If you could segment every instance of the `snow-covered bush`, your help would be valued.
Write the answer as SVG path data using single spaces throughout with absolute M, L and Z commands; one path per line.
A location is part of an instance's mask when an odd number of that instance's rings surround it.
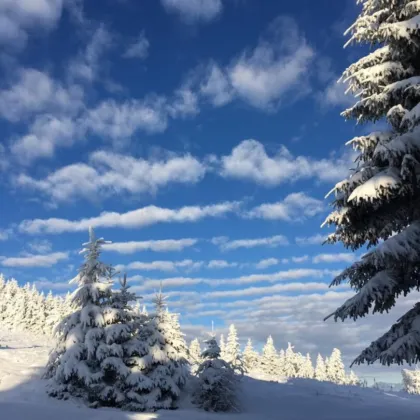
M 419 184 L 420 162 L 420 68 L 419 64 L 420 46 L 420 2 L 411 0 L 357 0 L 363 6 L 360 15 L 348 31 L 352 35 L 348 43 L 366 44 L 376 49 L 347 68 L 343 74 L 342 81 L 348 84 L 348 90 L 356 95 L 357 103 L 342 113 L 345 118 L 364 123 L 381 121 L 387 128 L 379 127 L 372 133 L 354 138 L 347 143 L 357 152 L 356 167 L 349 177 L 335 185 L 332 191 L 336 197 L 332 203 L 334 210 L 327 218 L 324 224 L 335 226 L 335 232 L 329 236 L 327 242 L 332 243 L 341 242 L 353 251 L 365 246 L 372 249 L 335 278 L 332 286 L 347 280 L 356 293 L 332 314 L 335 320 L 350 318 L 355 320 L 371 312 L 387 312 L 395 305 L 397 297 L 419 287 L 420 248 L 420 191 Z M 373 363 L 378 360 L 383 364 L 417 363 L 420 357 L 419 321 L 420 315 L 419 302 L 392 326 L 390 330 L 367 347 L 353 363 Z
M 207 347 L 202 354 L 202 358 L 206 360 L 199 366 L 197 371 L 198 383 L 193 395 L 193 402 L 200 407 L 207 411 L 221 412 L 234 411 L 239 411 L 238 406 L 237 397 L 238 379 L 231 364 L 220 358 L 220 349 L 214 336 L 212 336 L 209 340 L 205 341 Z
M 403 369 L 402 371 L 402 375 L 404 390 L 409 393 L 412 394 L 420 394 L 420 369 L 411 370 Z

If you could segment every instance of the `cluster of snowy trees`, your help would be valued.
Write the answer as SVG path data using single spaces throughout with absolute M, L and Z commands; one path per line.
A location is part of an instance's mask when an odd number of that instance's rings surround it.
M 235 369 L 242 369 L 246 372 L 251 373 L 263 374 L 273 378 L 279 377 L 316 379 L 320 381 L 328 381 L 342 385 L 360 385 L 360 381 L 352 370 L 347 375 L 341 357 L 340 349 L 334 348 L 331 355 L 324 360 L 322 356 L 318 354 L 315 367 L 313 365 L 311 358 L 309 354 L 304 355 L 294 351 L 294 347 L 289 342 L 286 350 L 277 351 L 274 345 L 273 338 L 269 336 L 261 354 L 253 348 L 251 339 L 248 340 L 243 352 L 240 351 L 240 347 L 235 326 L 233 324 L 229 327 L 229 331 L 226 343 L 222 334 L 220 338 L 220 357 L 231 364 Z M 200 344 L 199 339 L 195 339 L 190 342 L 189 355 L 191 364 L 196 366 L 202 362 Z
M 15 279 L 6 280 L 4 276 L 0 273 L 0 325 L 4 326 L 10 329 L 27 330 L 32 332 L 50 335 L 54 327 L 63 317 L 71 312 L 71 297 L 69 293 L 65 297 L 55 296 L 50 292 L 46 295 L 42 292 L 40 293 L 35 286 L 28 283 L 21 288 Z
M 177 314 L 169 313 L 161 291 L 155 296 L 153 313 L 147 313 L 139 310 L 139 305 L 134 304 L 139 298 L 130 292 L 125 275 L 121 280 L 119 289 L 113 289 L 115 272 L 112 266 L 104 264 L 99 258 L 104 240 L 96 238 L 94 232 L 90 228 L 90 240 L 84 246 L 81 252 L 85 254 L 85 261 L 80 268 L 79 273 L 71 282 L 79 286 L 70 299 L 71 311 L 61 319 L 54 329 L 56 344 L 50 355 L 44 377 L 49 380 L 48 391 L 50 396 L 62 399 L 73 397 L 84 399 L 91 407 L 110 406 L 132 411 L 151 411 L 176 408 L 180 395 L 191 375 L 188 348 L 181 330 Z M 220 358 L 220 350 L 214 337 L 207 341 L 208 348 L 197 356 L 201 361 L 196 370 L 196 382 L 193 392 L 193 400 L 199 407 L 213 411 L 229 411 L 237 408 L 236 399 L 237 379 L 233 365 Z
M 335 228 L 335 232 L 329 235 L 327 242 L 332 243 L 340 242 L 346 247 L 354 251 L 365 246 L 370 250 L 361 258 L 346 269 L 333 280 L 332 286 L 347 280 L 356 293 L 332 314 L 335 320 L 350 318 L 355 320 L 372 312 L 386 313 L 395 305 L 397 297 L 419 288 L 420 248 L 420 27 L 420 2 L 411 0 L 357 0 L 362 6 L 362 12 L 348 30 L 351 39 L 346 43 L 367 44 L 373 51 L 352 64 L 344 71 L 341 81 L 348 85 L 347 91 L 354 94 L 356 103 L 341 114 L 347 119 L 353 119 L 360 123 L 380 123 L 373 132 L 352 139 L 346 143 L 352 146 L 357 154 L 355 168 L 348 178 L 336 184 L 332 191 L 336 197 L 332 203 L 334 209 L 324 223 Z M 408 363 L 415 364 L 420 360 L 420 341 L 418 337 L 420 306 L 419 301 L 382 336 L 370 344 L 355 360 L 355 364 L 380 362 L 387 365 Z

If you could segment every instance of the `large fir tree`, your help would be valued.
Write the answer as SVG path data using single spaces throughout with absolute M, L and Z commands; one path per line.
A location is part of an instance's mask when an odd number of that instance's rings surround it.
M 348 43 L 367 44 L 376 48 L 373 52 L 351 65 L 343 74 L 342 81 L 348 83 L 350 92 L 357 94 L 357 103 L 342 114 L 346 119 L 354 119 L 358 122 L 385 122 L 388 128 L 355 138 L 348 142 L 358 152 L 357 165 L 350 177 L 334 186 L 335 199 L 333 203 L 334 210 L 324 222 L 328 225 L 335 225 L 335 232 L 329 236 L 327 242 L 334 243 L 339 241 L 354 251 L 364 246 L 372 249 L 333 280 L 332 285 L 337 285 L 347 279 L 357 293 L 332 314 L 336 320 L 363 317 L 371 311 L 381 313 L 389 311 L 395 304 L 396 298 L 420 287 L 420 97 L 420 2 L 411 0 L 357 0 L 362 6 L 362 12 L 349 30 L 351 37 Z M 419 302 L 382 336 L 365 349 L 353 363 L 372 363 L 378 360 L 383 364 L 417 362 L 420 355 L 420 331 L 417 326 L 420 314 Z

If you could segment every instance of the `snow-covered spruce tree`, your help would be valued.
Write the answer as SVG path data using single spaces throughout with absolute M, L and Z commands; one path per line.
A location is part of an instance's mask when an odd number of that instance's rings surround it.
M 225 355 L 224 360 L 231 364 L 235 368 L 242 368 L 243 364 L 241 357 L 240 346 L 238 340 L 237 331 L 235 325 L 231 323 L 229 330 L 225 350 Z
M 150 321 L 146 323 L 144 330 L 148 345 L 148 354 L 153 363 L 148 374 L 148 376 L 159 389 L 162 396 L 163 405 L 156 408 L 176 408 L 179 396 L 187 381 L 189 375 L 188 348 L 180 328 L 177 314 L 170 313 L 166 308 L 165 297 L 160 289 L 154 300 L 155 308 L 155 312 L 149 315 Z
M 402 375 L 404 390 L 409 393 L 412 394 L 420 394 L 420 371 L 419 369 L 411 370 L 403 369 L 402 371 Z
M 201 355 L 204 360 L 198 368 L 197 373 L 198 380 L 197 387 L 193 394 L 193 403 L 207 411 L 221 412 L 234 411 L 238 411 L 237 395 L 238 381 L 237 377 L 231 364 L 220 358 L 220 349 L 217 343 L 215 336 L 211 336 L 206 342 L 207 347 Z
M 226 348 L 224 336 L 222 333 L 220 336 L 220 358 L 225 359 L 226 354 L 225 353 L 225 348 Z
M 250 372 L 256 369 L 258 365 L 259 358 L 259 354 L 255 351 L 252 344 L 252 340 L 249 338 L 245 347 L 243 354 L 243 367 L 246 372 Z
M 326 364 L 327 380 L 338 384 L 346 384 L 346 379 L 345 368 L 341 358 L 341 352 L 338 348 L 334 348 L 331 355 L 328 360 L 328 363 Z
M 105 333 L 105 311 L 110 309 L 111 297 L 111 285 L 112 268 L 99 260 L 102 245 L 108 243 L 102 239 L 97 239 L 91 227 L 89 233 L 89 242 L 83 244 L 84 248 L 80 252 L 85 254 L 85 261 L 80 268 L 79 273 L 70 283 L 77 282 L 78 287 L 73 296 L 74 307 L 79 307 L 57 325 L 55 333 L 57 340 L 56 346 L 50 355 L 46 370 L 45 376 L 52 379 L 49 390 L 49 395 L 60 398 L 66 398 L 70 395 L 82 398 L 93 404 L 101 404 L 107 399 L 106 390 L 108 385 L 106 377 L 108 370 L 113 366 L 120 365 L 121 346 L 113 348 L 108 345 Z
M 284 364 L 283 368 L 284 374 L 287 378 L 292 378 L 297 376 L 297 373 L 299 369 L 299 365 L 297 356 L 293 349 L 294 347 L 290 344 L 292 343 L 288 343 L 288 346 L 285 352 Z
M 279 363 L 277 354 L 271 334 L 267 339 L 266 343 L 263 348 L 261 356 L 259 360 L 260 364 L 260 370 L 264 373 L 271 376 L 279 376 Z
M 202 361 L 201 354 L 202 353 L 200 344 L 199 340 L 196 338 L 191 341 L 189 348 L 189 354 L 188 352 L 189 357 L 189 360 L 192 365 L 197 365 L 201 364 Z
M 281 376 L 285 376 L 285 371 L 284 373 L 285 367 L 285 351 L 282 349 L 281 348 L 278 354 L 278 374 Z
M 355 374 L 353 370 L 351 370 L 349 375 L 346 378 L 346 383 L 347 385 L 360 386 L 361 382 L 357 375 Z
M 328 379 L 327 374 L 326 365 L 321 355 L 319 353 L 316 361 L 316 365 L 314 374 L 314 378 L 318 380 L 319 381 L 327 381 Z
M 419 183 L 420 161 L 420 2 L 411 0 L 359 0 L 363 7 L 361 14 L 349 29 L 351 37 L 348 43 L 368 44 L 378 48 L 349 67 L 343 74 L 342 81 L 348 83 L 350 92 L 357 93 L 358 103 L 341 114 L 347 119 L 354 119 L 361 123 L 383 121 L 387 123 L 387 128 L 355 138 L 348 142 L 358 152 L 357 167 L 349 178 L 334 186 L 335 199 L 333 203 L 334 210 L 327 218 L 324 224 L 335 225 L 335 233 L 329 235 L 327 243 L 341 242 L 354 251 L 365 245 L 372 249 L 333 280 L 332 285 L 337 285 L 347 279 L 357 293 L 331 315 L 334 319 L 359 318 L 371 312 L 388 312 L 395 304 L 397 297 L 420 287 L 420 187 Z M 389 331 L 375 341 L 358 356 L 353 363 L 372 363 L 378 360 L 383 364 L 417 363 L 420 355 L 420 303 L 417 304 L 398 320 Z
M 309 352 L 304 358 L 297 373 L 297 376 L 301 378 L 306 378 L 310 379 L 314 378 L 314 369 Z

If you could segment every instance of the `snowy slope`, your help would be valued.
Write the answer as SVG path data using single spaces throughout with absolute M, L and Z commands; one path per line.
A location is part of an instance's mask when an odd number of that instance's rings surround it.
M 244 377 L 241 393 L 242 413 L 236 414 L 213 414 L 196 410 L 185 397 L 181 404 L 182 409 L 148 414 L 125 413 L 117 410 L 103 409 L 95 410 L 86 408 L 82 404 L 72 401 L 58 401 L 47 397 L 44 390 L 45 384 L 39 377 L 47 358 L 49 345 L 45 337 L 38 338 L 27 334 L 0 332 L 0 418 L 18 420 L 28 419 L 37 420 L 53 419 L 66 420 L 82 419 L 121 420 L 125 419 L 146 420 L 152 419 L 195 420 L 217 419 L 264 420 L 280 419 L 285 420 L 348 420 L 352 419 L 365 420 L 389 420 L 399 418 L 406 420 L 418 419 L 420 412 L 420 398 L 399 393 L 386 393 L 372 389 L 336 385 L 309 380 L 297 379 L 282 383 L 269 381 L 258 378 Z

